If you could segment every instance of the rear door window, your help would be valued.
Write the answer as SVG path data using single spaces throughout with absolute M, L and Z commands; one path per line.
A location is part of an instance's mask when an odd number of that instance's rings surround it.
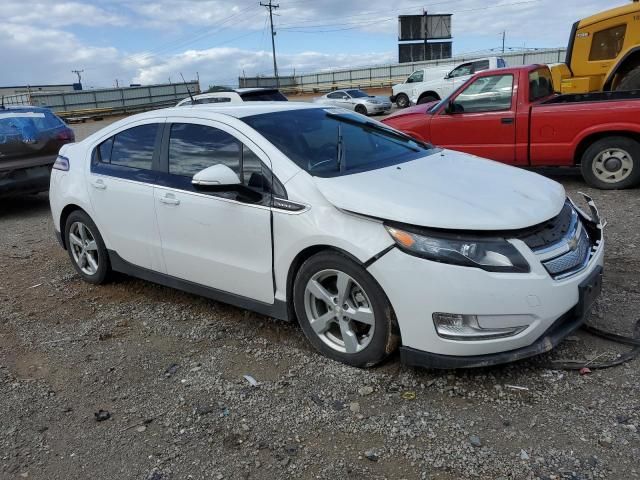
M 548 97 L 554 93 L 551 75 L 550 71 L 547 69 L 534 70 L 529 75 L 529 101 L 532 102 Z
M 110 164 L 141 170 L 152 170 L 153 159 L 156 137 L 158 130 L 158 124 L 149 124 L 135 127 L 125 130 L 117 134 L 113 138 L 113 144 L 111 149 Z

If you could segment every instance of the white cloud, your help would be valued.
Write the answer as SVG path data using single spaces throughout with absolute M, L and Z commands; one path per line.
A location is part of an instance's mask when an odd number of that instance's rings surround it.
M 0 18 L 11 23 L 30 25 L 45 25 L 49 27 L 61 27 L 71 25 L 84 25 L 88 26 L 103 25 L 123 25 L 127 23 L 126 17 L 86 2 L 45 0 L 2 0 L 2 7 L 0 7 Z
M 131 82 L 152 83 L 178 79 L 180 72 L 192 79 L 198 71 L 204 88 L 210 83 L 234 83 L 243 70 L 249 75 L 271 72 L 271 57 L 266 34 L 260 49 L 234 48 L 239 38 L 249 35 L 259 36 L 265 25 L 266 10 L 255 0 L 112 0 L 108 2 L 73 0 L 0 0 L 0 17 L 3 21 L 0 31 L 0 63 L 3 67 L 1 81 L 6 84 L 70 82 L 76 79 L 71 73 L 72 68 L 85 69 L 83 80 L 87 85 L 110 86 L 117 77 L 122 85 Z M 278 30 L 278 63 L 282 74 L 314 71 L 326 69 L 389 63 L 396 61 L 395 40 L 397 14 L 419 13 L 424 5 L 430 13 L 453 13 L 454 48 L 460 52 L 456 45 L 472 45 L 479 39 L 495 38 L 495 46 L 499 45 L 499 32 L 507 30 L 507 45 L 558 46 L 566 44 L 571 25 L 575 20 L 608 7 L 603 0 L 501 0 L 499 5 L 481 0 L 427 0 L 422 4 L 414 0 L 395 0 L 391 6 L 387 0 L 281 0 L 276 23 Z M 96 47 L 74 35 L 75 26 L 126 27 L 127 38 L 157 38 L 149 52 L 133 48 L 128 52 L 112 47 Z M 331 39 L 334 47 L 341 35 L 356 34 L 361 30 L 388 39 L 389 51 L 376 52 L 365 43 L 345 40 L 341 55 L 325 53 L 325 43 Z M 193 49 L 194 41 L 204 38 L 209 39 L 215 48 Z M 109 44 L 110 29 L 100 28 L 100 44 Z M 113 39 L 124 30 L 113 28 Z M 305 47 L 298 48 L 296 41 L 305 40 Z M 176 33 L 168 38 L 167 32 Z

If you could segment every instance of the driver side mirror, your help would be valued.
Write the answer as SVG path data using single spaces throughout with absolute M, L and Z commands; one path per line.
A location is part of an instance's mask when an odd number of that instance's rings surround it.
M 344 100 L 349 100 L 349 97 L 346 95 L 345 95 L 341 98 Z
M 205 190 L 212 187 L 231 186 L 236 186 L 242 184 L 237 174 L 229 167 L 223 164 L 216 164 L 201 171 L 194 175 L 192 179 L 192 183 L 196 188 Z

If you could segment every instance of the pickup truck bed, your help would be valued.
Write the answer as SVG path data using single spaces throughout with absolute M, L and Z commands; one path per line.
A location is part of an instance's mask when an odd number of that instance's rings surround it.
M 420 139 L 443 147 L 462 151 L 517 166 L 536 167 L 567 167 L 580 166 L 584 177 L 590 185 L 606 189 L 631 187 L 640 183 L 640 92 L 608 92 L 573 95 L 554 95 L 549 69 L 541 64 L 482 72 L 476 75 L 442 102 L 416 106 L 386 118 L 383 122 Z

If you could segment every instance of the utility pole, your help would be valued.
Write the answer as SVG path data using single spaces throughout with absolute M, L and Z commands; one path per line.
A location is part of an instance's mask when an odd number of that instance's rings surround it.
M 85 70 L 72 70 L 72 73 L 76 74 L 78 78 L 78 83 L 81 84 L 81 73 L 85 72 L 83 71 Z
M 118 88 L 119 88 L 119 82 L 117 78 L 115 80 L 115 87 Z
M 502 53 L 504 56 L 505 50 L 505 43 L 506 31 L 503 31 L 502 34 Z
M 260 2 L 260 5 L 265 7 L 269 10 L 270 24 L 271 28 L 272 46 L 273 60 L 274 74 L 276 81 L 276 86 L 279 87 L 279 81 L 277 65 L 276 57 L 275 44 L 275 36 L 276 34 L 274 30 L 273 23 L 273 10 L 279 8 L 279 4 L 273 4 L 271 0 L 269 0 L 269 3 L 264 3 Z
M 424 43 L 424 59 L 422 60 L 429 60 L 431 59 L 426 57 L 428 57 L 428 13 L 426 9 L 423 9 L 424 25 L 425 34 Z

